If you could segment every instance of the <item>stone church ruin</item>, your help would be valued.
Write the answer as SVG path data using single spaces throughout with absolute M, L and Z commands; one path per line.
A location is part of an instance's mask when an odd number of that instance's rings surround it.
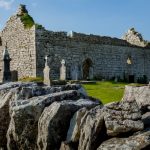
M 40 25 L 36 24 L 30 15 L 29 15 L 25 5 L 20 5 L 20 6 L 16 14 L 10 17 L 6 24 L 4 28 L 0 33 L 0 55 L 3 59 L 3 53 L 5 49 L 6 41 L 7 43 L 7 49 L 9 53 L 11 59 L 10 64 L 10 68 L 11 72 L 15 72 L 18 78 L 43 76 L 43 69 L 45 65 L 45 61 L 44 60 L 45 56 L 49 55 L 48 65 L 51 67 L 50 75 L 52 79 L 60 79 L 60 73 L 61 61 L 65 59 L 66 73 L 66 79 L 89 79 L 98 78 L 109 79 L 118 78 L 123 80 L 125 79 L 132 82 L 136 82 L 140 78 L 146 77 L 150 81 L 150 43 L 144 40 L 142 36 L 132 28 L 120 39 L 102 36 L 89 35 L 78 33 L 72 31 L 68 33 L 66 32 L 57 32 L 49 31 Z M 0 68 L 0 79 L 3 80 L 4 72 L 4 61 L 5 60 L 1 59 Z

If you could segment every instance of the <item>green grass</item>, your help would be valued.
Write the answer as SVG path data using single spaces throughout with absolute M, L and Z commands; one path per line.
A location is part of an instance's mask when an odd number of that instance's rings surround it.
M 127 85 L 127 83 L 117 83 L 106 81 L 100 81 L 102 82 L 98 82 L 95 84 L 84 84 L 83 86 L 86 90 L 89 96 L 91 96 L 97 98 L 101 100 L 103 104 L 110 103 L 108 102 L 120 101 L 122 99 L 124 91 L 125 85 Z
M 25 28 L 30 28 L 35 24 L 33 19 L 28 13 L 24 13 L 21 17 L 20 15 L 21 19 L 22 23 L 23 22 Z
M 19 81 L 26 82 L 43 82 L 43 78 L 41 77 L 25 77 L 20 79 L 19 80 Z

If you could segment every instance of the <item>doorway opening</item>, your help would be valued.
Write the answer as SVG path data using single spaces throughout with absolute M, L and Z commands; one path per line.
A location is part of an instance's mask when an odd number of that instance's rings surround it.
M 129 75 L 129 83 L 134 83 L 134 75 Z
M 83 69 L 83 79 L 87 80 L 88 79 L 90 78 L 90 69 L 91 69 L 93 64 L 91 59 L 89 58 L 88 58 L 84 60 L 83 63 L 82 67 Z

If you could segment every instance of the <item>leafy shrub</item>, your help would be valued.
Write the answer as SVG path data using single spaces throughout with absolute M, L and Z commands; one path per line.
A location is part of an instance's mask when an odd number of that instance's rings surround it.
M 45 28 L 41 25 L 36 23 L 35 25 L 36 29 L 40 29 Z
M 147 76 L 145 75 L 142 76 L 144 77 L 140 77 L 137 79 L 137 83 L 143 84 L 147 84 L 148 82 Z

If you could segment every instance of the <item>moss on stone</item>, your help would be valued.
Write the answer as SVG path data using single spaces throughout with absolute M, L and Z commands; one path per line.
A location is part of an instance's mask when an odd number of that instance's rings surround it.
M 28 13 L 24 13 L 24 14 L 20 16 L 21 20 L 24 25 L 25 28 L 30 28 L 35 24 L 33 19 Z
M 40 29 L 45 28 L 40 24 L 36 23 L 35 25 L 36 29 Z

